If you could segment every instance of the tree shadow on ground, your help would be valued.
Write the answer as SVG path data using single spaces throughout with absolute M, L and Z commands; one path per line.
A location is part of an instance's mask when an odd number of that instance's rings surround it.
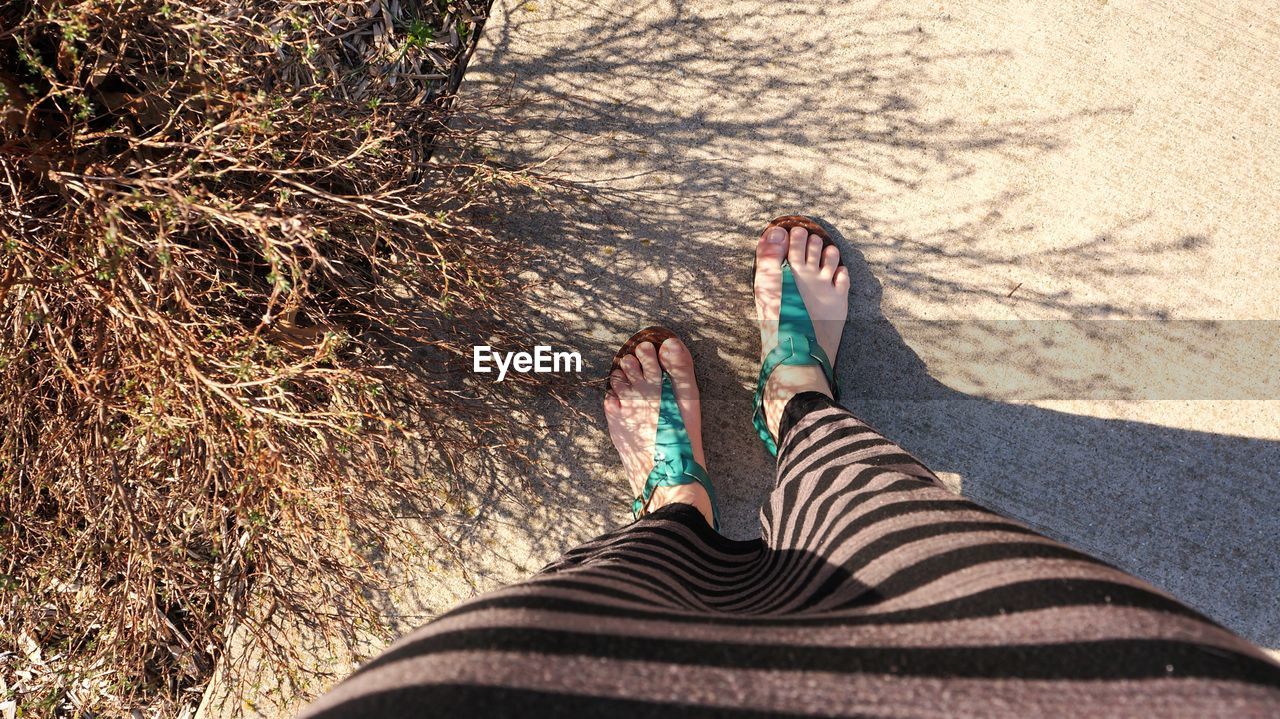
M 956 201 L 953 214 L 921 230 L 858 209 L 866 193 L 944 192 L 994 157 L 1030 159 L 1059 147 L 1081 114 L 997 121 L 978 108 L 968 117 L 939 117 L 919 101 L 920 87 L 949 82 L 939 64 L 955 57 L 935 47 L 919 19 L 870 3 L 812 10 L 765 2 L 732 2 L 712 10 L 659 0 L 628 4 L 626 12 L 585 1 L 500 3 L 500 19 L 490 24 L 462 94 L 501 92 L 518 99 L 494 152 L 517 161 L 572 168 L 582 193 L 513 197 L 501 231 L 513 241 L 540 246 L 539 264 L 525 276 L 537 297 L 522 330 L 537 342 L 581 351 L 585 370 L 562 389 L 570 401 L 531 400 L 526 411 L 534 452 L 527 466 L 471 468 L 475 513 L 432 517 L 475 562 L 470 587 L 480 590 L 535 570 L 573 545 L 626 520 L 629 497 L 603 427 L 598 386 L 618 345 L 637 328 L 660 322 L 685 336 L 698 362 L 709 469 L 720 487 L 727 535 L 754 537 L 758 504 L 771 484 L 772 462 L 754 436 L 749 419 L 758 339 L 749 291 L 752 246 L 768 218 L 801 210 L 832 220 L 853 273 L 852 320 L 837 366 L 845 404 L 939 471 L 959 475 L 962 493 L 1149 580 L 1258 643 L 1280 646 L 1280 624 L 1272 603 L 1280 590 L 1280 552 L 1274 551 L 1280 486 L 1263 476 L 1280 462 L 1280 443 L 1066 413 L 962 393 L 937 380 L 895 324 L 913 304 L 968 309 L 1002 302 L 1010 287 L 981 278 L 1054 261 L 1106 268 L 1071 288 L 1019 293 L 1020 306 L 1049 317 L 1165 318 L 1159 305 L 1113 302 L 1098 286 L 1192 266 L 1206 235 L 1146 238 L 1130 224 L 1097 229 L 1080 241 L 1048 248 L 1018 242 L 1028 232 L 1006 217 L 1017 192 L 1000 190 Z M 419 593 L 420 619 L 441 609 L 442 600 Z M 790 50 L 776 41 L 802 31 L 804 43 Z M 1041 357 L 1016 359 L 1035 375 Z M 1083 388 L 1059 387 L 1067 398 Z

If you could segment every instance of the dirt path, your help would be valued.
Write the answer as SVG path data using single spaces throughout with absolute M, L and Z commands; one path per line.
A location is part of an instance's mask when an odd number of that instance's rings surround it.
M 518 112 L 526 130 L 510 151 L 527 161 L 553 157 L 556 169 L 597 189 L 596 202 L 576 208 L 571 224 L 549 217 L 515 229 L 528 241 L 550 243 L 554 258 L 545 271 L 548 338 L 580 349 L 600 372 L 617 342 L 647 321 L 661 321 L 685 332 L 700 362 L 711 469 L 727 496 L 730 533 L 748 537 L 769 476 L 747 418 L 756 347 L 747 290 L 751 244 L 764 221 L 776 214 L 805 210 L 830 222 L 846 239 L 845 259 L 854 269 L 856 323 L 847 331 L 838 373 L 847 404 L 924 458 L 968 495 L 1119 564 L 1266 646 L 1280 646 L 1280 514 L 1280 406 L 1272 324 L 1231 320 L 1280 320 L 1280 255 L 1274 245 L 1280 192 L 1280 23 L 1262 10 L 1208 3 L 1066 2 L 1050 8 L 991 3 L 850 2 L 807 6 L 757 1 L 500 0 L 467 81 L 477 91 L 509 86 L 529 103 Z M 584 493 L 607 486 L 612 503 L 595 505 L 595 523 L 622 522 L 621 486 L 603 435 L 594 427 L 574 434 L 563 467 Z

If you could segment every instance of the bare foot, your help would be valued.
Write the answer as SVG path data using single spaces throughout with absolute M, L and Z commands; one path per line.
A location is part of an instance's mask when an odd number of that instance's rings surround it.
M 661 399 L 663 368 L 671 375 L 674 392 L 689 437 L 694 459 L 705 468 L 706 464 L 702 443 L 699 393 L 694 372 L 692 355 L 680 340 L 673 337 L 665 340 L 658 351 L 651 342 L 643 342 L 636 346 L 634 354 L 621 359 L 621 369 L 612 373 L 604 407 L 611 438 L 619 453 L 631 485 L 633 497 L 640 494 L 654 465 L 655 439 Z M 711 499 L 699 482 L 689 484 L 656 488 L 648 505 L 648 513 L 671 503 L 688 503 L 700 510 L 710 526 L 714 526 Z
M 819 344 L 834 364 L 848 310 L 849 272 L 840 262 L 839 250 L 832 245 L 823 250 L 823 240 L 800 227 L 792 228 L 789 234 L 784 228 L 772 227 L 762 234 L 756 250 L 755 299 L 761 331 L 761 360 L 777 345 L 778 322 L 782 281 L 781 264 L 784 258 L 788 259 L 795 281 L 812 321 Z M 778 425 L 787 402 L 797 393 L 816 390 L 831 397 L 831 390 L 823 370 L 818 366 L 779 365 L 773 372 L 766 384 L 764 396 L 764 413 L 769 431 L 777 438 Z

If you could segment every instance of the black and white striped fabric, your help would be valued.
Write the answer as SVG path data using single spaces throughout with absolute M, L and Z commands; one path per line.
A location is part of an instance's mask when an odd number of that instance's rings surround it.
M 793 398 L 783 421 L 778 483 L 762 513 L 762 539 L 736 542 L 720 536 L 688 505 L 674 505 L 571 551 L 530 580 L 469 601 L 393 645 L 309 708 L 305 717 L 512 716 L 993 716 L 1280 717 L 1280 669 L 1258 649 L 1141 581 L 954 495 L 913 457 L 819 393 Z

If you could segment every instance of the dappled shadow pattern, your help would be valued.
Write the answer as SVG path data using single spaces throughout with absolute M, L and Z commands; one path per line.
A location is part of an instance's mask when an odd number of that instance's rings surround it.
M 709 469 L 720 491 L 727 535 L 754 537 L 760 500 L 771 486 L 772 462 L 750 430 L 750 395 L 759 356 L 748 277 L 755 237 L 770 217 L 803 210 L 832 220 L 853 273 L 852 324 L 837 364 L 845 404 L 942 472 L 961 475 L 964 494 L 1128 569 L 1263 645 L 1280 645 L 1280 625 L 1270 604 L 1280 588 L 1279 552 L 1258 550 L 1275 542 L 1278 488 L 1257 473 L 1280 462 L 1278 443 L 1076 415 L 968 396 L 936 380 L 893 321 L 910 318 L 903 307 L 950 308 L 957 316 L 1003 305 L 1016 289 L 1019 308 L 1039 317 L 1165 318 L 1159 304 L 1114 304 L 1098 286 L 1150 273 L 1152 255 L 1167 272 L 1187 267 L 1210 237 L 1194 235 L 1114 243 L 1130 226 L 1107 227 L 1048 251 L 1017 242 L 1025 228 L 1005 216 L 1018 197 L 1004 190 L 956 201 L 952 218 L 934 218 L 923 228 L 863 209 L 861 198 L 911 192 L 944 193 L 991 158 L 1031 158 L 1057 150 L 1080 115 L 1034 116 L 1018 122 L 993 121 L 978 107 L 967 117 L 940 117 L 920 101 L 920 88 L 949 82 L 939 67 L 955 55 L 937 48 L 921 19 L 888 11 L 876 3 L 805 9 L 769 2 L 734 2 L 721 9 L 654 1 L 628 4 L 626 12 L 582 0 L 530 3 L 502 2 L 462 93 L 501 92 L 516 98 L 514 128 L 495 133 L 495 154 L 574 170 L 577 191 L 514 197 L 502 231 L 515 243 L 539 245 L 543 254 L 536 272 L 520 278 L 533 284 L 538 299 L 519 329 L 540 343 L 580 350 L 586 366 L 570 402 L 532 402 L 524 411 L 537 449 L 527 466 L 468 473 L 475 489 L 470 512 L 430 518 L 471 556 L 484 556 L 473 583 L 482 589 L 531 569 L 627 517 L 626 486 L 606 436 L 597 390 L 617 346 L 637 328 L 660 321 L 683 335 L 698 361 Z M 1054 262 L 1106 268 L 1066 288 L 1020 289 L 989 279 Z M 779 46 L 780 28 L 804 29 L 795 47 Z M 575 32 L 547 42 L 541 34 Z

